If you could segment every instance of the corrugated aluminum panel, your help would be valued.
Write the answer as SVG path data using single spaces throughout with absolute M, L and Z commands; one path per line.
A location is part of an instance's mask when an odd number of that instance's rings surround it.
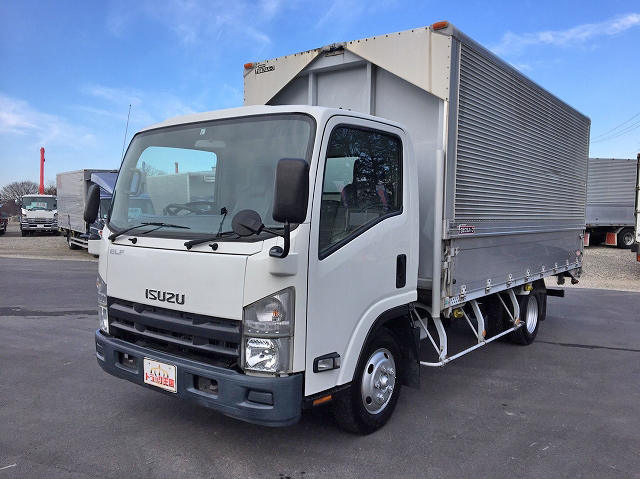
M 589 158 L 589 164 L 587 190 L 587 204 L 594 204 L 609 203 L 629 205 L 630 207 L 634 204 L 636 188 L 637 159 L 611 159 Z
M 587 167 L 589 124 L 588 119 L 520 75 L 493 62 L 462 42 L 460 71 L 459 104 L 454 213 L 456 221 L 529 221 L 549 220 L 584 221 L 586 188 L 585 173 Z

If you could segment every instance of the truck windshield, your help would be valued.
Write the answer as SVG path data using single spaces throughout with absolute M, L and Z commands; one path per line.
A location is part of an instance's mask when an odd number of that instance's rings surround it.
M 22 201 L 22 207 L 29 211 L 40 210 L 51 211 L 57 209 L 57 202 L 56 198 L 52 197 L 28 196 L 23 196 Z
M 277 163 L 281 158 L 300 158 L 310 161 L 315 124 L 312 118 L 301 114 L 274 114 L 186 124 L 144 132 L 135 136 L 125 156 L 115 188 L 111 216 L 109 220 L 110 229 L 116 232 L 139 225 L 135 232 L 152 236 L 191 238 L 229 233 L 231 229 L 231 220 L 239 211 L 250 209 L 259 213 L 266 227 L 282 226 L 273 221 L 272 214 L 275 172 Z M 142 223 L 167 222 L 188 228 L 162 228 L 151 231 L 153 227 Z

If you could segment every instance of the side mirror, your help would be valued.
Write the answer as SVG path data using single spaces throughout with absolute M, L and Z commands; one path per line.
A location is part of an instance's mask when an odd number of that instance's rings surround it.
M 300 159 L 283 158 L 279 160 L 276 171 L 275 186 L 273 206 L 273 219 L 278 222 L 285 223 L 303 223 L 306 217 L 309 193 L 309 165 L 307 161 Z
M 273 207 L 273 220 L 284 223 L 284 231 L 282 235 L 284 239 L 284 247 L 275 246 L 270 249 L 269 256 L 283 259 L 288 255 L 290 247 L 290 223 L 302 223 L 306 217 L 309 193 L 309 163 L 302 159 L 283 158 L 277 163 Z
M 84 211 L 84 221 L 88 223 L 92 223 L 96 221 L 98 214 L 99 207 L 100 203 L 100 187 L 96 184 L 92 184 L 89 188 L 87 194 Z

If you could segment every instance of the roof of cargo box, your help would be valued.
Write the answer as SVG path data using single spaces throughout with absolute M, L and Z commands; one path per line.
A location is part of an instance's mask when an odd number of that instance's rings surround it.
M 449 87 L 449 54 L 451 43 L 451 36 L 459 31 L 448 22 L 441 22 L 440 29 L 430 26 L 358 40 L 332 44 L 323 47 L 264 61 L 245 64 L 245 105 L 266 104 L 293 79 L 320 55 L 346 51 L 350 52 L 441 98 L 447 99 Z M 447 68 L 434 68 L 435 65 L 447 64 Z
M 452 73 L 456 79 L 457 72 L 451 72 L 452 61 L 459 61 L 459 55 L 452 47 L 454 39 L 466 45 L 492 63 L 509 72 L 513 77 L 521 79 L 575 111 L 575 109 L 556 97 L 515 68 L 462 32 L 449 22 L 443 21 L 424 27 L 357 40 L 331 44 L 323 47 L 264 61 L 244 64 L 244 80 L 245 106 L 267 104 L 294 79 L 307 73 L 315 60 L 322 56 L 337 55 L 344 52 L 349 52 L 444 100 L 449 100 Z

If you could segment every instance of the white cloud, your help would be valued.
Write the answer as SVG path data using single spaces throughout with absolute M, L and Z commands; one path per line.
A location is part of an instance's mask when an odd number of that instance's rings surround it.
M 178 97 L 166 92 L 144 91 L 132 88 L 125 88 L 119 89 L 96 84 L 86 86 L 82 89 L 83 93 L 106 102 L 103 108 L 94 104 L 90 107 L 81 105 L 75 108 L 95 115 L 114 118 L 124 124 L 127 118 L 129 105 L 131 105 L 130 126 L 136 129 L 158 122 L 170 117 L 189 114 L 205 109 L 204 105 L 198 103 L 186 104 Z
M 611 36 L 619 34 L 629 29 L 640 25 L 640 14 L 634 13 L 618 16 L 600 23 L 593 23 L 583 24 L 566 30 L 558 31 L 545 31 L 533 33 L 527 33 L 520 35 L 509 32 L 506 33 L 499 44 L 492 48 L 493 52 L 499 55 L 516 54 L 520 53 L 527 46 L 543 44 L 561 46 L 565 47 L 579 45 L 583 45 L 588 41 L 598 36 L 607 35 Z
M 32 147 L 38 146 L 63 145 L 67 148 L 82 148 L 94 144 L 95 138 L 86 128 L 73 125 L 63 118 L 59 116 L 37 111 L 25 101 L 9 97 L 0 93 L 0 135 L 10 137 L 26 137 L 30 139 L 24 141 Z
M 232 39 L 242 35 L 262 43 L 271 43 L 270 38 L 262 29 L 286 8 L 295 8 L 296 2 L 287 2 L 279 0 L 146 0 L 135 4 L 122 0 L 114 0 L 111 5 L 111 9 L 107 22 L 107 28 L 115 36 L 121 38 L 130 30 L 134 30 L 137 22 L 150 20 L 163 26 L 169 31 L 184 45 L 197 45 L 210 40 Z
M 325 8 L 326 12 L 317 22 L 315 26 L 316 29 L 322 29 L 331 28 L 338 31 L 338 34 L 344 34 L 343 31 L 347 31 L 353 24 L 363 21 L 363 17 L 376 15 L 381 11 L 387 10 L 399 2 L 395 0 L 370 0 L 366 3 L 359 0 L 333 0 L 328 8 Z

